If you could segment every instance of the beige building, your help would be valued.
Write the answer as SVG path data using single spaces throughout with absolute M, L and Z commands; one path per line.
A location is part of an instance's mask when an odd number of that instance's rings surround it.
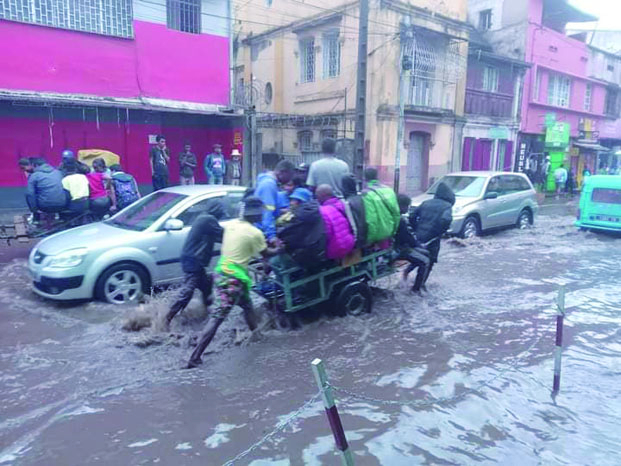
M 265 167 L 283 156 L 306 162 L 319 158 L 321 138 L 329 136 L 342 140 L 342 157 L 351 163 L 357 69 L 359 4 L 339 1 L 312 0 L 313 4 L 300 0 L 251 0 L 235 10 L 234 75 L 237 102 L 244 105 L 253 104 L 256 108 L 260 143 Z M 466 0 L 414 0 L 408 1 L 370 0 L 368 48 L 367 102 L 365 164 L 379 167 L 383 181 L 392 184 L 397 154 L 398 128 L 403 125 L 403 136 L 399 151 L 401 169 L 400 190 L 414 193 L 426 188 L 434 178 L 459 167 L 460 142 L 462 137 L 468 29 Z M 400 118 L 399 101 L 403 100 L 403 124 Z M 399 95 L 401 77 L 401 99 Z

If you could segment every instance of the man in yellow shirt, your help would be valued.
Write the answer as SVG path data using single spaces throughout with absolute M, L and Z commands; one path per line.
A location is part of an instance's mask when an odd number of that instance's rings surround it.
M 267 257 L 278 253 L 278 249 L 268 247 L 262 232 L 253 225 L 261 220 L 263 213 L 263 203 L 258 197 L 249 197 L 244 200 L 242 208 L 241 218 L 230 222 L 225 227 L 222 241 L 221 256 L 215 271 L 214 288 L 214 298 L 215 310 L 210 315 L 209 319 L 196 347 L 189 360 L 186 368 L 193 368 L 202 363 L 201 356 L 215 335 L 219 327 L 229 314 L 234 306 L 238 305 L 242 308 L 245 320 L 251 331 L 255 330 L 257 326 L 257 320 L 250 297 L 250 289 L 252 285 L 252 281 L 248 273 L 248 264 L 251 258 L 260 256 Z

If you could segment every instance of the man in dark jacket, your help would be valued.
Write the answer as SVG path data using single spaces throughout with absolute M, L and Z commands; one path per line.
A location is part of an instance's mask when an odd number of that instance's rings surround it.
M 440 182 L 437 187 L 434 198 L 424 202 L 413 211 L 410 215 L 410 225 L 418 241 L 424 245 L 429 252 L 429 256 L 430 262 L 427 275 L 422 285 L 423 287 L 434 265 L 438 259 L 441 237 L 449 230 L 452 220 L 452 207 L 455 202 L 455 196 L 452 190 L 444 183 Z
M 345 199 L 346 211 L 356 239 L 355 248 L 361 248 L 366 245 L 367 231 L 367 226 L 363 200 L 362 196 L 358 194 L 356 177 L 352 174 L 347 174 L 342 179 L 342 184 L 343 194 Z
M 206 211 L 198 216 L 194 221 L 185 241 L 181 255 L 181 264 L 184 275 L 184 282 L 177 299 L 166 316 L 166 324 L 170 323 L 176 314 L 187 306 L 197 288 L 201 291 L 204 305 L 207 307 L 210 303 L 213 281 L 212 276 L 204 271 L 209 265 L 213 251 L 214 244 L 222 242 L 223 230 L 218 221 L 225 215 L 224 207 L 220 200 L 215 200 L 207 206 Z
M 405 284 L 409 274 L 417 267 L 417 275 L 413 286 L 412 291 L 419 294 L 421 288 L 427 275 L 427 270 L 430 264 L 429 253 L 422 246 L 414 235 L 405 217 L 408 214 L 411 203 L 411 198 L 403 194 L 399 194 L 398 199 L 401 215 L 401 219 L 395 237 L 394 247 L 397 254 L 396 261 L 404 260 L 410 263 L 404 271 L 402 279 Z
M 26 197 L 27 203 L 30 209 L 33 213 L 39 211 L 50 213 L 56 213 L 62 211 L 68 203 L 68 198 L 63 188 L 62 181 L 63 176 L 60 171 L 47 164 L 45 160 L 40 158 L 36 158 L 31 161 L 34 168 L 33 173 L 29 176 Z

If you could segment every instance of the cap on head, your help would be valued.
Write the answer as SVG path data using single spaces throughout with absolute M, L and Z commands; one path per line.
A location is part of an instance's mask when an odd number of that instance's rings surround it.
M 343 176 L 341 181 L 343 193 L 344 197 L 352 196 L 357 194 L 357 180 L 353 174 L 350 173 Z
M 231 153 L 232 158 L 233 157 L 237 157 L 241 156 L 241 154 L 239 150 L 237 149 L 233 149 Z
M 261 216 L 263 213 L 263 203 L 260 198 L 254 196 L 250 196 L 245 198 L 243 202 L 242 217 L 256 216 Z
M 73 151 L 67 149 L 62 152 L 62 158 L 65 159 L 74 159 L 75 157 L 75 155 Z
M 289 197 L 290 199 L 294 199 L 299 201 L 303 203 L 310 201 L 312 197 L 312 193 L 307 189 L 305 188 L 296 188 Z

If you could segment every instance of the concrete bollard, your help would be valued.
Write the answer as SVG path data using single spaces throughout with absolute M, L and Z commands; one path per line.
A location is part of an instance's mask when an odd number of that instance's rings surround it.
M 561 368 L 563 329 L 565 310 L 565 287 L 561 286 L 558 293 L 557 302 L 557 315 L 556 326 L 555 347 L 554 366 L 553 389 L 553 393 L 557 393 L 560 389 Z
M 328 419 L 335 441 L 337 448 L 341 454 L 341 461 L 344 466 L 354 466 L 353 457 L 349 448 L 339 414 L 333 398 L 332 391 L 328 383 L 327 375 L 322 360 L 317 358 L 311 363 L 315 379 L 319 388 L 322 392 L 322 397 Z

